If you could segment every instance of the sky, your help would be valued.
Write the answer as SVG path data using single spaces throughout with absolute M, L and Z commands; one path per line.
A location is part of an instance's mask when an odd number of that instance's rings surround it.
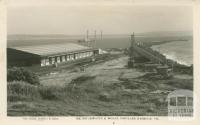
M 74 4 L 70 5 L 57 2 L 49 4 L 46 0 L 44 0 L 42 4 L 39 4 L 35 2 L 27 2 L 20 0 L 16 3 L 14 1 L 10 0 L 8 4 L 7 17 L 7 26 L 8 34 L 64 34 L 68 35 L 83 34 L 85 33 L 87 29 L 91 31 L 97 30 L 98 31 L 102 30 L 106 34 L 129 34 L 133 32 L 148 32 L 171 31 L 192 31 L 192 21 L 192 7 L 184 5 L 171 6 L 139 5 L 114 5 L 116 6 L 108 5 L 103 5 L 99 4 L 91 5 L 78 5 Z

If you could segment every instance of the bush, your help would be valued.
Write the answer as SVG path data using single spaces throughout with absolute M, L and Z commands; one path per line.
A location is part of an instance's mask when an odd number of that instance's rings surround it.
M 43 98 L 41 99 L 51 100 L 55 100 L 60 99 L 58 98 L 62 95 L 60 94 L 63 93 L 62 88 L 56 87 L 41 86 L 40 87 L 39 92 L 41 97 Z
M 35 86 L 22 81 L 14 81 L 12 82 L 8 82 L 7 87 L 8 100 L 10 101 L 25 100 L 32 100 L 32 99 L 40 97 L 38 90 L 38 86 Z
M 182 89 L 186 89 L 193 90 L 193 80 L 192 82 L 189 78 L 188 80 L 186 79 L 173 79 L 165 83 L 166 84 L 170 85 L 176 88 Z
M 8 102 L 9 101 L 17 101 L 28 100 L 41 99 L 52 100 L 56 100 L 63 96 L 64 93 L 65 95 L 65 92 L 63 88 L 57 87 L 47 86 L 43 86 L 39 85 L 39 86 L 32 85 L 22 81 L 11 81 L 13 82 L 8 82 L 7 87 Z
M 110 96 L 108 93 L 100 93 L 99 98 L 99 100 L 107 102 L 111 101 L 111 97 Z
M 82 83 L 88 80 L 94 79 L 96 77 L 94 76 L 81 76 L 79 77 L 78 77 L 74 79 L 73 79 L 71 83 L 75 83 L 73 82 L 78 83 Z
M 22 68 L 12 67 L 14 68 L 9 68 L 7 72 L 7 81 L 24 81 L 29 83 L 33 85 L 38 85 L 40 84 L 38 76 L 33 72 L 30 71 L 23 68 Z

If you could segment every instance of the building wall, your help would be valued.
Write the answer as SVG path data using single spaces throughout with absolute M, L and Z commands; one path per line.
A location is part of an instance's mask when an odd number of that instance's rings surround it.
M 28 53 L 21 51 L 9 48 L 7 50 L 7 62 L 8 66 L 27 66 L 40 65 L 40 57 L 39 55 L 35 55 L 30 53 Z
M 24 52 L 19 50 L 11 49 L 13 48 L 8 48 L 7 51 L 7 58 L 8 66 L 36 66 L 34 65 L 43 66 L 41 67 L 46 66 L 57 64 L 60 63 L 67 62 L 71 61 L 85 58 L 97 55 L 98 54 L 98 50 L 90 50 L 78 52 L 73 53 L 69 53 L 57 55 L 53 55 L 42 57 L 40 55 L 36 55 L 31 53 Z
M 44 66 L 54 65 L 55 64 L 67 62 L 71 61 L 85 58 L 90 57 L 98 53 L 93 50 L 89 50 L 91 51 L 87 51 L 81 52 L 71 53 L 59 55 L 51 56 L 43 57 L 42 56 L 41 61 L 40 65 L 43 67 Z

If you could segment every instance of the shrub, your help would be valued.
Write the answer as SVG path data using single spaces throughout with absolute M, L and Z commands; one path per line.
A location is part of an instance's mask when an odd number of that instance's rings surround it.
M 9 68 L 7 72 L 7 81 L 24 81 L 29 83 L 33 85 L 38 85 L 40 84 L 38 76 L 33 72 L 30 71 L 23 68 L 22 68 L 12 67 L 14 68 Z
M 88 80 L 94 79 L 96 77 L 94 76 L 81 76 L 79 77 L 78 77 L 72 80 L 72 83 L 76 82 L 74 83 L 80 83 L 84 82 Z
M 180 89 L 186 89 L 193 90 L 193 80 L 192 82 L 189 78 L 189 80 L 185 79 L 173 79 L 169 81 L 164 84 L 167 84 Z
M 100 93 L 99 96 L 99 100 L 107 102 L 111 101 L 111 97 L 110 96 L 108 93 Z
M 23 81 L 11 81 L 13 82 L 8 82 L 7 87 L 7 88 L 8 101 L 19 101 L 26 100 L 41 99 L 52 100 L 56 100 L 63 96 L 65 94 L 65 90 L 63 88 L 59 87 L 45 86 L 40 86 L 42 85 L 37 86 L 30 84 L 27 83 Z
M 63 93 L 62 88 L 55 87 L 41 86 L 40 85 L 39 91 L 40 95 L 43 99 L 50 100 L 55 100 L 60 99 L 58 98 L 62 95 L 60 94 Z
M 22 81 L 14 81 L 12 82 L 8 82 L 7 87 L 8 100 L 10 101 L 23 100 L 32 100 L 32 99 L 40 97 L 38 90 L 38 86 L 35 86 Z

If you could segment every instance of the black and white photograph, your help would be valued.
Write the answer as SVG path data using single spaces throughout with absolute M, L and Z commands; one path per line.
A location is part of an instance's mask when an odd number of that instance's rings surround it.
M 193 5 L 152 5 L 116 4 L 71 4 L 54 0 L 49 1 L 43 0 L 42 4 L 39 4 L 33 0 L 9 0 L 7 8 L 7 68 L 7 116 L 89 116 L 136 116 L 193 117 L 193 15 Z

